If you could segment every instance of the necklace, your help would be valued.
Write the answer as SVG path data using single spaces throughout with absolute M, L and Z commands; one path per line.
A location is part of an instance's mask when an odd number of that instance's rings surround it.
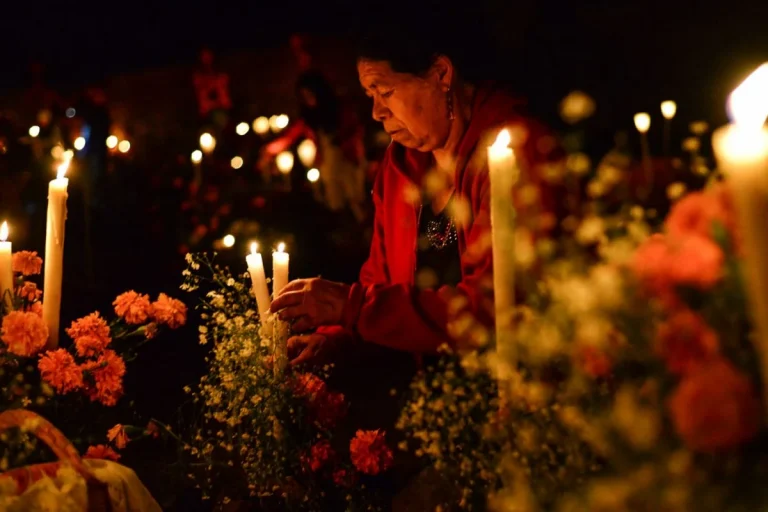
M 437 250 L 441 250 L 450 245 L 454 244 L 457 240 L 457 232 L 453 220 L 449 218 L 447 223 L 445 222 L 446 218 L 444 215 L 437 219 L 428 221 L 427 226 L 426 233 L 430 246 Z

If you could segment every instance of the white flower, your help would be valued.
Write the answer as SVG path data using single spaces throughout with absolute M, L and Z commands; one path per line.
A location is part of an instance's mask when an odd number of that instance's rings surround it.
M 203 325 L 200 325 L 198 329 L 201 334 L 205 334 L 208 333 L 208 329 L 207 326 Z
M 603 220 L 597 216 L 593 215 L 584 219 L 578 228 L 575 234 L 578 242 L 584 245 L 588 245 L 599 241 L 604 237 L 605 226 Z
M 236 281 L 232 278 L 229 278 L 227 281 L 226 285 L 230 287 L 234 286 L 235 282 Z

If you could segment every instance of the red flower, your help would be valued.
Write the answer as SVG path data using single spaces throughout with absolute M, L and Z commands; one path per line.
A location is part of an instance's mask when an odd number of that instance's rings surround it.
M 358 430 L 355 437 L 350 441 L 350 454 L 351 460 L 355 467 L 363 473 L 371 475 L 376 475 L 386 470 L 392 466 L 393 462 L 393 453 L 387 445 L 385 439 L 385 434 L 378 430 L 370 430 L 368 431 Z
M 116 461 L 120 459 L 120 455 L 114 451 L 111 447 L 104 445 L 97 445 L 95 446 L 90 446 L 87 450 L 83 458 L 96 459 L 105 459 L 109 460 Z
M 12 254 L 12 271 L 15 272 L 20 273 L 25 276 L 40 274 L 43 261 L 35 251 L 20 251 Z
M 145 430 L 144 434 L 153 438 L 158 438 L 160 435 L 160 430 L 158 426 L 154 421 L 149 421 Z
M 592 346 L 585 345 L 579 348 L 577 358 L 581 370 L 592 378 L 600 378 L 605 377 L 610 374 L 612 367 L 612 363 L 609 357 L 603 352 Z
M 327 462 L 333 458 L 334 452 L 328 440 L 323 440 L 313 445 L 310 450 L 309 465 L 310 469 L 314 472 L 319 471 Z
M 749 378 L 736 370 L 728 360 L 718 358 L 698 366 L 683 379 L 670 398 L 668 405 L 675 430 L 689 448 L 697 451 L 708 452 L 715 452 L 735 447 L 753 438 L 761 427 L 761 403 Z
M 130 440 L 124 427 L 122 424 L 117 424 L 107 432 L 107 437 L 108 441 L 113 442 L 118 449 L 122 449 L 126 447 L 127 444 Z
M 719 343 L 716 335 L 699 316 L 688 310 L 680 310 L 660 326 L 657 332 L 654 350 L 666 362 L 668 370 L 672 373 L 680 375 L 686 373 L 699 363 L 710 358 L 718 353 Z
M 67 334 L 74 340 L 78 355 L 81 357 L 91 357 L 100 354 L 111 342 L 111 334 L 109 326 L 104 318 L 103 319 L 98 311 L 72 322 L 71 326 L 66 330 Z
M 316 422 L 326 428 L 332 428 L 340 419 L 344 417 L 347 411 L 347 406 L 343 393 L 334 393 L 323 390 L 323 391 L 315 395 L 315 399 L 309 405 L 311 415 Z
M 326 392 L 326 385 L 323 380 L 311 373 L 303 373 L 297 375 L 290 380 L 289 385 L 296 396 L 301 397 L 306 397 L 312 400 L 318 395 Z
M 349 471 L 345 469 L 338 469 L 332 473 L 332 478 L 335 484 L 341 487 L 345 488 L 349 488 L 353 486 L 356 482 L 357 478 L 357 474 L 353 472 Z
M 714 224 L 718 223 L 729 232 L 733 241 L 737 243 L 736 230 L 736 217 L 734 207 L 727 187 L 723 185 L 718 185 L 706 191 L 690 193 L 675 204 L 670 211 L 665 221 L 665 226 L 668 233 L 675 237 L 684 237 L 692 234 L 712 238 Z

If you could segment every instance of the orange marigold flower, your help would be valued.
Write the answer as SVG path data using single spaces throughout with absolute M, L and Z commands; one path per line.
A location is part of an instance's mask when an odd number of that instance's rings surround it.
M 385 439 L 385 434 L 378 430 L 367 430 L 369 431 L 358 430 L 355 437 L 350 441 L 350 457 L 352 462 L 358 470 L 365 474 L 376 475 L 392 466 L 393 462 L 393 453 L 387 445 Z
M 78 355 L 82 357 L 89 357 L 98 355 L 111 343 L 111 336 L 110 329 L 105 319 L 101 317 L 98 311 L 74 321 L 66 331 L 69 336 L 74 339 Z
M 35 355 L 44 348 L 49 336 L 48 328 L 40 316 L 32 312 L 12 311 L 3 317 L 2 326 L 2 334 L 0 338 L 7 346 L 9 352 L 19 356 L 28 357 Z
M 35 302 L 27 307 L 25 311 L 33 313 L 42 318 L 42 302 L 37 301 L 39 302 Z
M 114 461 L 118 461 L 121 456 L 110 447 L 105 445 L 97 445 L 95 446 L 90 446 L 87 450 L 83 458 L 94 459 L 105 459 Z
M 35 251 L 20 251 L 12 254 L 12 270 L 23 275 L 27 276 L 40 274 L 43 261 Z
M 149 300 L 149 296 L 145 294 L 140 294 L 132 290 L 130 290 L 118 296 L 113 303 L 117 315 L 129 324 L 144 324 L 152 314 L 152 306 Z
M 107 435 L 108 441 L 113 442 L 115 446 L 119 449 L 123 449 L 127 444 L 130 440 L 122 424 L 117 424 L 108 431 Z
M 86 393 L 92 401 L 98 401 L 107 406 L 114 406 L 122 395 L 123 391 L 123 379 L 126 369 L 124 360 L 112 350 L 106 349 L 96 361 L 91 361 L 82 365 L 82 369 L 91 377 L 86 388 Z
M 701 317 L 689 310 L 682 310 L 673 314 L 669 319 L 659 326 L 656 336 L 654 347 L 655 352 L 665 361 L 670 372 L 678 375 L 688 372 L 701 362 L 718 354 L 719 344 L 716 333 L 710 329 Z
M 158 327 L 157 323 L 153 322 L 152 322 L 148 324 L 147 324 L 144 331 L 145 337 L 147 340 L 152 339 L 157 335 L 158 331 Z
M 160 293 L 157 301 L 152 304 L 154 319 L 160 324 L 164 324 L 173 329 L 180 327 L 186 323 L 187 309 L 186 305 L 179 300 L 169 297 L 164 293 Z
M 685 376 L 670 398 L 668 404 L 674 428 L 686 445 L 693 450 L 704 452 L 716 452 L 733 448 L 753 438 L 761 427 L 761 402 L 751 380 L 739 371 L 728 361 L 722 358 L 718 358 L 699 365 L 696 369 Z
M 64 349 L 60 348 L 59 349 L 48 351 L 41 355 L 38 365 L 41 375 L 42 380 L 52 386 L 58 393 L 63 394 L 82 388 L 84 383 L 82 370 L 76 363 L 72 355 Z
M 36 283 L 28 281 L 25 281 L 22 286 L 17 288 L 16 293 L 21 298 L 30 302 L 40 299 L 42 295 L 42 291 L 38 289 Z

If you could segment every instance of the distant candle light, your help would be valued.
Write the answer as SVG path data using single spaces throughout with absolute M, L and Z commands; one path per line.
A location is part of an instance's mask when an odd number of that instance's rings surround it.
M 286 174 L 290 173 L 293 167 L 294 163 L 294 156 L 291 152 L 285 151 L 278 154 L 276 158 L 276 164 L 278 169 L 281 173 Z
M 235 237 L 230 234 L 228 234 L 223 237 L 222 242 L 225 247 L 230 248 L 234 246 L 236 241 Z
M 317 149 L 316 144 L 310 139 L 306 139 L 301 142 L 297 148 L 297 152 L 300 160 L 305 167 L 309 167 L 313 165 L 316 157 Z
M 201 135 L 199 141 L 202 150 L 206 153 L 211 153 L 214 149 L 216 145 L 216 140 L 211 134 L 206 132 Z
M 253 121 L 252 127 L 255 133 L 262 135 L 266 134 L 270 128 L 270 120 L 264 116 L 260 116 Z
M 33 126 L 29 128 L 29 135 L 34 138 L 35 137 L 37 137 L 40 133 L 40 127 L 36 125 L 33 125 Z
M 236 127 L 236 133 L 241 136 L 243 136 L 247 134 L 249 130 L 249 125 L 244 122 L 240 122 Z
M 197 164 L 201 162 L 203 157 L 202 151 L 198 150 L 194 150 L 191 155 L 191 161 L 196 164 Z
M 64 160 L 68 161 L 72 160 L 74 156 L 74 152 L 71 150 L 66 150 L 61 153 L 61 158 Z
M 240 169 L 243 165 L 243 160 L 240 156 L 236 156 L 231 159 L 231 167 L 234 169 Z
M 124 140 L 119 142 L 118 146 L 118 150 L 122 153 L 126 153 L 130 150 L 131 146 L 130 142 L 126 140 Z
M 310 169 L 307 173 L 307 179 L 311 182 L 313 183 L 318 181 L 320 177 L 320 171 L 316 168 L 312 168 L 314 169 Z
M 113 149 L 117 147 L 119 141 L 117 136 L 111 135 L 106 140 L 106 144 L 109 149 Z
M 665 119 L 670 120 L 676 115 L 677 107 L 676 102 L 668 100 L 661 103 L 661 110 L 662 114 Z
M 651 121 L 650 115 L 647 113 L 637 113 L 634 117 L 634 121 L 636 128 L 639 132 L 644 134 L 648 132 L 650 127 Z
M 80 136 L 75 139 L 74 144 L 75 149 L 79 151 L 80 150 L 81 150 L 85 147 L 86 143 L 86 141 L 84 137 Z

